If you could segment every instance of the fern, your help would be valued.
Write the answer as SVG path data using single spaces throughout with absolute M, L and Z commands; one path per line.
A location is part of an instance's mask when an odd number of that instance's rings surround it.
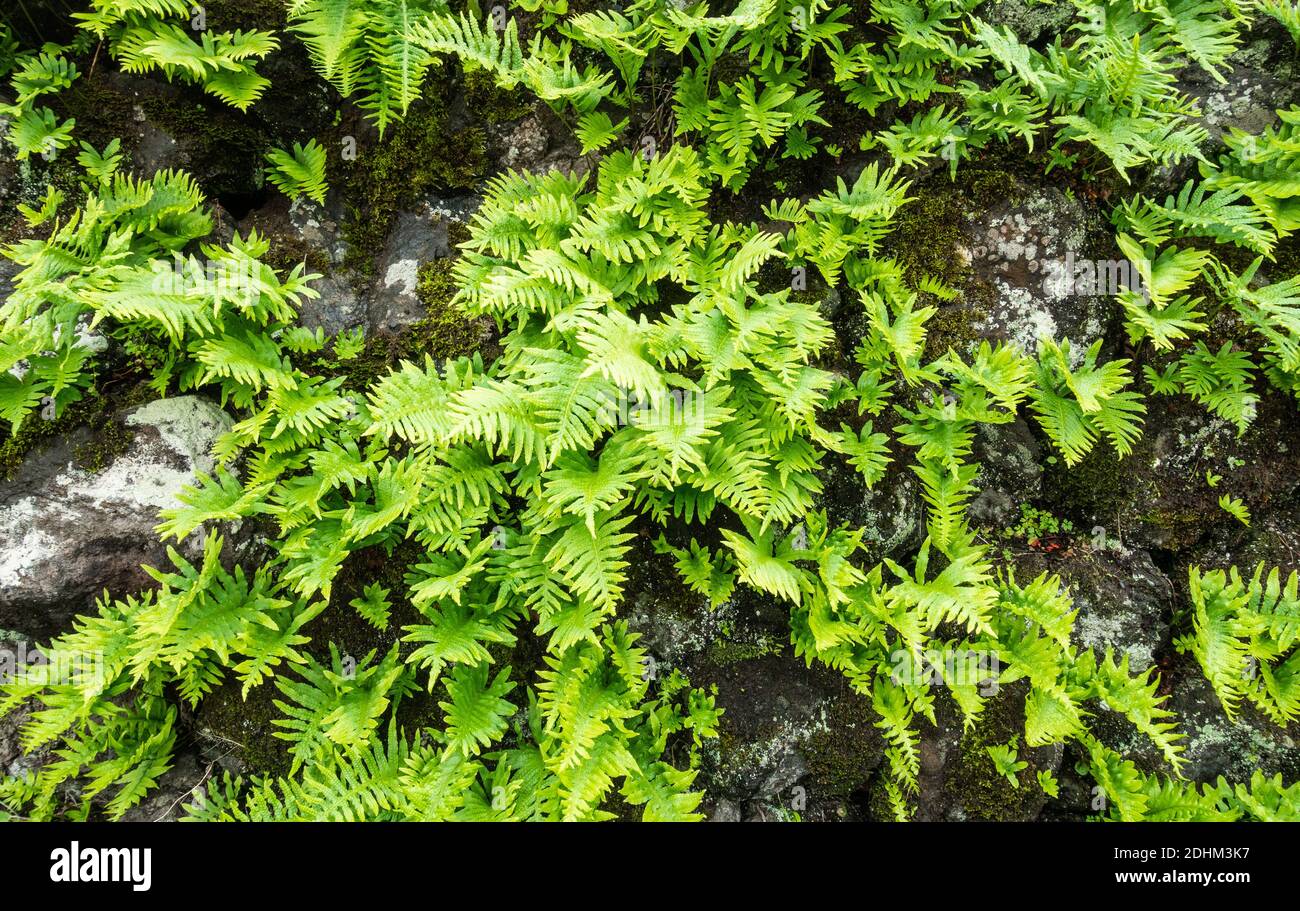
M 1067 338 L 1059 346 L 1047 339 L 1041 342 L 1036 371 L 1036 382 L 1030 394 L 1031 404 L 1048 436 L 1062 452 L 1068 465 L 1075 465 L 1090 451 L 1098 438 L 1104 435 L 1117 453 L 1122 456 L 1128 454 L 1140 433 L 1140 417 L 1146 410 L 1136 393 L 1124 389 L 1131 381 L 1123 359 L 1096 365 L 1101 345 L 1100 340 L 1089 347 L 1079 368 L 1070 368 L 1070 346 Z
M 1226 575 L 1222 570 L 1204 573 L 1194 566 L 1189 571 L 1190 608 L 1185 619 L 1191 630 L 1174 642 L 1181 652 L 1190 652 L 1198 661 L 1230 718 L 1234 717 L 1244 698 L 1282 726 L 1300 714 L 1300 691 L 1295 684 L 1295 647 L 1300 638 L 1300 603 L 1297 599 L 1297 577 L 1293 571 L 1284 581 L 1276 568 L 1265 574 L 1261 563 L 1247 582 L 1233 566 Z
M 268 171 L 267 178 L 293 200 L 304 194 L 323 207 L 328 187 L 325 173 L 326 157 L 324 149 L 313 139 L 305 146 L 295 143 L 291 153 L 276 148 L 267 153 L 267 160 L 272 166 Z

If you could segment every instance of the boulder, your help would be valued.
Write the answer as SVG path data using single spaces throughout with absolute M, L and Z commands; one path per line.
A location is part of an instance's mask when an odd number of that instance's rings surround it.
M 863 818 L 870 780 L 882 762 L 884 745 L 867 698 L 853 692 L 841 673 L 796 657 L 789 644 L 789 606 L 751 590 L 738 588 L 733 599 L 715 608 L 682 586 L 671 560 L 641 543 L 630 564 L 625 607 L 630 628 L 642 634 L 641 645 L 648 650 L 655 676 L 681 669 L 694 686 L 715 691 L 718 706 L 723 709 L 718 739 L 704 742 L 698 786 L 706 792 L 702 811 L 715 819 L 788 819 L 821 820 Z
M 1043 572 L 1057 575 L 1069 590 L 1077 616 L 1074 628 L 1074 645 L 1094 649 L 1099 657 L 1112 649 L 1117 661 L 1127 656 L 1133 673 L 1151 668 L 1168 641 L 1175 602 L 1174 587 L 1145 550 L 1131 549 L 1105 538 L 1105 530 L 1099 527 L 1086 539 L 1077 540 L 1068 548 L 1055 551 L 1032 550 L 1015 558 L 1016 578 L 1025 584 Z
M 1116 291 L 1107 284 L 1112 258 L 1099 258 L 1093 251 L 1109 241 L 1108 228 L 1094 208 L 1052 186 L 1033 186 L 1008 201 L 982 211 L 966 223 L 966 247 L 956 251 L 993 290 L 993 301 L 985 302 L 971 324 L 974 332 L 985 339 L 1011 341 L 1027 354 L 1035 355 L 1040 338 L 1070 339 L 1077 360 L 1091 343 L 1106 336 L 1118 309 L 1108 295 Z
M 167 566 L 166 548 L 154 531 L 160 509 L 172 506 L 184 485 L 196 483 L 196 474 L 213 470 L 210 448 L 218 435 L 230 426 L 231 420 L 215 403 L 193 395 L 154 401 L 124 414 L 122 422 L 133 437 L 125 451 L 96 473 L 75 466 L 73 453 L 89 432 L 76 432 L 29 456 L 10 481 L 0 484 L 0 627 L 36 637 L 49 637 L 66 629 L 72 617 L 91 608 L 96 597 L 106 589 L 116 594 L 132 592 L 152 581 L 139 567 L 145 563 Z

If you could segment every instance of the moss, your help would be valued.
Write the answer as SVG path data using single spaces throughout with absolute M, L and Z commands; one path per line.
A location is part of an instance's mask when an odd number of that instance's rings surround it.
M 1263 267 L 1275 281 L 1283 281 L 1296 276 L 1300 276 L 1300 235 L 1294 235 L 1279 242 L 1274 251 L 1274 262 Z
M 243 30 L 256 29 L 280 33 L 285 29 L 287 21 L 286 6 L 282 0 L 206 0 L 204 6 L 207 27 L 214 31 Z
M 776 639 L 761 639 L 751 642 L 745 642 L 728 639 L 720 639 L 712 644 L 707 653 L 707 660 L 718 667 L 724 667 L 741 662 L 755 659 L 770 655 L 780 655 L 783 650 L 783 643 Z
M 1035 752 L 1022 746 L 1022 699 L 1007 698 L 991 704 L 978 723 L 964 733 L 958 746 L 960 758 L 950 780 L 954 793 L 953 805 L 962 808 L 970 820 L 993 821 L 1020 821 L 1033 818 L 1045 795 L 1036 777 Z M 1007 777 L 998 771 L 988 751 L 989 747 L 1005 744 L 1017 737 L 1018 752 L 1016 758 L 1028 764 L 1017 773 L 1018 786 L 1013 786 Z
M 883 751 L 883 745 L 873 723 L 874 718 L 867 699 L 857 695 L 833 702 L 828 715 L 826 730 L 815 733 L 806 739 L 800 751 L 816 785 L 818 798 L 845 799 L 866 787 Z
M 211 98 L 195 87 L 181 86 L 175 94 L 142 95 L 140 102 L 148 121 L 156 124 L 183 147 L 186 171 L 197 179 L 209 198 L 254 195 L 262 189 L 260 178 L 264 155 L 272 144 L 267 132 L 250 125 L 249 118 Z
M 988 309 L 980 304 L 972 306 L 941 306 L 926 324 L 927 334 L 923 360 L 929 362 L 945 354 L 950 348 L 959 353 L 968 354 L 984 336 L 977 327 L 988 315 Z
M 1078 521 L 1100 516 L 1113 516 L 1134 500 L 1131 475 L 1125 472 L 1113 450 L 1100 443 L 1074 467 L 1067 467 L 1058 452 L 1044 465 L 1043 489 L 1053 510 Z
M 432 86 L 443 86 L 446 80 L 435 73 L 429 80 L 423 96 L 412 107 L 405 118 L 389 128 L 381 142 L 359 150 L 355 160 L 337 165 L 341 172 L 331 177 L 341 181 L 350 214 L 343 227 L 349 249 L 345 265 L 367 275 L 373 274 L 375 253 L 380 250 L 399 211 L 424 194 L 435 191 L 466 190 L 476 187 L 487 172 L 486 135 L 480 127 L 454 128 L 449 121 L 447 100 L 434 92 Z
M 105 424 L 92 439 L 74 448 L 74 464 L 87 471 L 98 472 L 127 450 L 135 437 L 135 433 L 122 421 L 115 419 Z
M 0 480 L 11 481 L 28 455 L 46 444 L 83 427 L 89 427 L 91 438 L 76 448 L 75 459 L 79 467 L 93 471 L 100 470 L 129 446 L 131 432 L 117 420 L 116 415 L 153 398 L 152 390 L 141 384 L 129 388 L 124 392 L 92 391 L 85 393 L 82 399 L 67 406 L 55 420 L 42 420 L 34 412 L 20 426 L 15 434 L 6 423 L 0 431 Z
M 499 87 L 491 74 L 484 69 L 465 74 L 463 91 L 466 107 L 477 118 L 492 124 L 500 124 L 520 119 L 532 112 L 533 106 L 527 93 L 520 89 L 508 90 Z
M 953 253 L 964 241 L 964 224 L 973 212 L 982 211 L 1014 194 L 1015 178 L 1002 170 L 978 170 L 966 167 L 958 171 L 957 182 L 951 182 L 946 172 L 933 175 L 912 192 L 916 198 L 900 211 L 888 243 L 888 253 L 899 261 L 911 281 L 915 282 L 923 276 L 930 276 L 956 289 L 965 285 L 973 270 Z
M 119 139 L 122 149 L 129 155 L 135 148 L 136 132 L 126 126 L 133 123 L 135 115 L 135 102 L 115 85 L 110 73 L 102 68 L 84 75 L 55 97 L 62 112 L 76 119 L 75 138 L 102 150 L 114 139 Z
M 382 546 L 369 547 L 350 553 L 337 574 L 331 590 L 329 607 L 303 629 L 313 639 L 306 649 L 324 661 L 329 655 L 328 643 L 332 642 L 345 652 L 359 658 L 375 648 L 381 656 L 401 638 L 403 626 L 423 622 L 423 617 L 409 601 L 404 577 L 411 567 L 427 558 L 424 548 L 413 540 L 403 540 L 389 550 Z M 389 623 L 383 631 L 375 628 L 350 606 L 351 601 L 362 596 L 364 587 L 376 583 L 388 589 L 392 606 Z M 406 646 L 407 650 L 414 650 L 415 646 Z
M 273 703 L 283 696 L 271 680 L 254 687 L 244 697 L 238 680 L 230 678 L 204 697 L 198 709 L 196 728 L 201 740 L 210 742 L 217 756 L 235 756 L 249 771 L 277 775 L 287 774 L 291 764 L 287 742 L 272 735 L 278 729 L 272 721 L 285 716 Z

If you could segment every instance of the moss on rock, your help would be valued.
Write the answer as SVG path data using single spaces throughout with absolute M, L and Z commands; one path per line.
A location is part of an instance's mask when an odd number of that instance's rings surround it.
M 456 127 L 451 121 L 447 97 L 436 92 L 432 86 L 446 86 L 447 80 L 436 73 L 430 77 L 423 95 L 412 107 L 404 119 L 390 126 L 381 143 L 376 141 L 358 149 L 355 161 L 334 162 L 339 172 L 330 176 L 341 182 L 343 196 L 350 211 L 343 230 L 350 249 L 345 264 L 365 274 L 373 273 L 375 253 L 380 250 L 399 211 L 424 194 L 436 191 L 475 189 L 489 170 L 484 129 L 477 126 Z

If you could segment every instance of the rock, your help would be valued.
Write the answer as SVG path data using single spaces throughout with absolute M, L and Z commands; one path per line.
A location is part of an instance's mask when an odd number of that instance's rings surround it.
M 1229 59 L 1221 83 L 1199 67 L 1190 65 L 1181 75 L 1178 86 L 1182 92 L 1199 102 L 1202 112 L 1201 123 L 1210 133 L 1210 147 L 1218 146 L 1218 140 L 1234 128 L 1256 134 L 1276 122 L 1276 110 L 1288 107 L 1300 99 L 1300 68 L 1295 57 L 1295 47 L 1289 35 L 1269 17 L 1261 15 L 1255 27 L 1244 35 L 1242 45 Z
M 1190 780 L 1213 782 L 1221 775 L 1231 783 L 1246 783 L 1257 770 L 1269 776 L 1280 772 L 1287 783 L 1300 780 L 1300 726 L 1294 722 L 1285 728 L 1275 724 L 1244 700 L 1231 721 L 1195 658 L 1190 655 L 1171 654 L 1162 673 L 1162 690 L 1171 693 L 1165 707 L 1174 712 L 1179 730 L 1187 736 L 1182 741 L 1183 775 Z M 1118 714 L 1099 709 L 1090 725 L 1102 741 L 1132 761 L 1145 772 L 1170 776 L 1172 771 L 1152 742 Z
M 182 817 L 184 805 L 193 802 L 206 792 L 206 782 L 212 773 L 212 766 L 201 763 L 199 757 L 192 752 L 182 752 L 174 757 L 172 767 L 160 777 L 157 786 L 149 791 L 145 799 L 124 813 L 120 822 L 174 822 Z
M 1035 43 L 1042 37 L 1063 33 L 1076 13 L 1071 6 L 1062 4 L 1035 4 L 1030 0 L 991 0 L 978 8 L 975 14 L 991 25 L 1009 27 L 1023 43 Z
M 1065 551 L 1047 552 L 1034 550 L 1015 559 L 1016 576 L 1023 585 L 1044 572 L 1057 575 L 1068 589 L 1078 614 L 1074 628 L 1074 644 L 1081 648 L 1093 648 L 1100 659 L 1109 650 L 1114 650 L 1116 661 L 1127 655 L 1132 672 L 1144 671 L 1152 666 L 1168 641 L 1175 600 L 1173 584 L 1156 566 L 1147 552 L 1126 548 L 1114 541 L 1108 546 L 1093 547 L 1093 541 L 1103 541 L 1104 530 L 1089 542 L 1077 541 Z
M 0 774 L 18 778 L 34 773 L 52 758 L 54 745 L 49 743 L 43 745 L 31 753 L 24 753 L 20 739 L 20 731 L 31 719 L 33 701 L 29 701 L 0 717 Z M 2 646 L 8 655 L 17 647 L 11 641 L 5 641 Z M 13 672 L 6 668 L 6 675 Z
M 424 318 L 426 310 L 417 293 L 420 266 L 430 260 L 453 255 L 452 225 L 463 225 L 477 208 L 478 198 L 470 197 L 445 199 L 430 196 L 418 209 L 400 213 L 378 259 L 377 277 L 368 304 L 368 326 L 371 333 L 397 331 Z
M 590 166 L 590 159 L 583 155 L 569 128 L 544 104 L 521 119 L 490 129 L 491 153 L 498 170 L 529 171 L 535 173 L 544 173 L 551 170 L 585 172 Z
M 1103 443 L 1072 469 L 1065 469 L 1062 462 L 1049 466 L 1044 481 L 1044 494 L 1084 526 L 1104 525 L 1112 536 L 1139 547 L 1177 552 L 1195 547 L 1200 540 L 1217 529 L 1245 529 L 1218 504 L 1224 492 L 1242 499 L 1252 514 L 1262 514 L 1289 501 L 1300 483 L 1300 423 L 1295 420 L 1295 401 L 1263 387 L 1255 420 L 1241 437 L 1233 425 L 1207 411 L 1204 406 L 1186 396 L 1149 396 L 1143 435 L 1130 455 L 1119 460 Z M 1213 488 L 1206 480 L 1207 470 L 1223 479 Z
M 868 699 L 851 692 L 840 673 L 821 667 L 806 668 L 787 648 L 781 652 L 700 670 L 689 675 L 694 685 L 718 686 L 717 704 L 725 708 L 720 724 L 720 743 L 705 749 L 701 778 L 706 786 L 706 804 L 721 799 L 741 806 L 747 820 L 789 819 L 796 813 L 805 820 L 860 816 L 860 797 L 883 760 L 883 741 L 873 725 Z
M 141 122 L 138 131 L 138 141 L 132 158 L 133 168 L 146 177 L 151 176 L 155 173 L 173 168 L 184 168 L 188 161 L 188 156 L 181 148 L 177 140 L 157 124 L 147 121 Z M 143 109 L 138 112 L 143 115 Z
M 143 563 L 167 566 L 166 549 L 153 531 L 159 510 L 172 505 L 183 486 L 195 483 L 197 473 L 213 470 L 210 448 L 217 437 L 232 421 L 216 404 L 195 395 L 152 401 L 125 415 L 124 424 L 135 433 L 128 449 L 96 474 L 74 466 L 71 453 L 82 439 L 75 433 L 28 457 L 11 481 L 0 485 L 0 627 L 44 638 L 66 629 L 73 615 L 86 612 L 106 588 L 116 595 L 135 591 L 152 581 L 139 567 Z
M 1223 569 L 1235 565 L 1247 578 L 1262 561 L 1268 570 L 1277 567 L 1283 575 L 1300 570 L 1300 490 L 1296 490 L 1270 511 L 1254 516 L 1250 527 L 1246 528 L 1235 522 L 1217 529 L 1198 547 L 1189 562 L 1206 570 Z
M 968 513 L 973 523 L 994 528 L 1003 528 L 1014 524 L 1019 515 L 1018 506 L 1037 497 L 1041 486 L 1042 469 L 1039 464 L 1042 454 L 1038 441 L 1022 417 L 1007 424 L 978 424 L 973 456 L 980 467 L 975 484 L 978 492 L 971 500 Z
M 918 821 L 1033 821 L 1041 813 L 1048 799 L 1036 779 L 1038 771 L 1058 772 L 1065 751 L 1060 744 L 1028 749 L 1023 743 L 1026 684 L 1020 681 L 992 692 L 976 725 L 966 729 L 960 710 L 944 689 L 935 688 L 936 725 L 919 718 L 921 768 L 913 818 Z M 1018 758 L 1028 765 L 1018 772 L 1016 787 L 996 769 L 987 747 L 1009 745 L 1014 739 Z M 880 784 L 871 804 L 876 817 L 891 818 Z
M 1076 363 L 1090 344 L 1108 334 L 1118 310 L 1111 298 L 1110 275 L 1123 258 L 1097 260 L 1092 252 L 1101 238 L 1110 243 L 1109 230 L 1097 212 L 1051 186 L 1030 187 L 1017 198 L 982 211 L 966 224 L 967 247 L 957 253 L 969 261 L 977 276 L 989 282 L 995 295 L 974 317 L 971 329 L 981 337 L 1012 342 L 1030 356 L 1036 353 L 1040 338 L 1070 338 Z
M 1243 32 L 1241 47 L 1228 58 L 1227 66 L 1221 68 L 1222 82 L 1197 65 L 1189 65 L 1180 73 L 1176 84 L 1178 91 L 1196 103 L 1202 112 L 1193 120 L 1209 133 L 1201 149 L 1212 162 L 1224 148 L 1223 139 L 1235 129 L 1256 134 L 1277 123 L 1276 111 L 1288 107 L 1300 99 L 1300 66 L 1296 62 L 1294 42 L 1282 27 L 1268 16 L 1260 13 L 1252 28 Z M 1159 198 L 1182 189 L 1187 180 L 1199 178 L 1198 162 L 1190 157 L 1173 165 L 1154 169 L 1145 184 L 1138 187 L 1145 194 Z
M 304 299 L 299 309 L 299 323 L 309 329 L 322 328 L 326 335 L 335 335 L 343 331 L 362 325 L 366 322 L 368 307 L 367 299 L 357 289 L 346 274 L 331 271 L 313 283 L 312 288 L 320 295 L 314 299 Z
M 19 265 L 5 258 L 0 257 L 0 302 L 4 301 L 12 293 L 14 280 L 21 270 Z
M 696 688 L 716 689 L 718 706 L 724 709 L 718 739 L 705 742 L 698 785 L 706 791 L 703 812 L 719 819 L 818 819 L 861 818 L 863 797 L 883 755 L 883 742 L 874 726 L 869 700 L 852 692 L 842 674 L 820 665 L 809 666 L 793 655 L 789 642 L 789 607 L 745 588 L 716 609 L 682 585 L 670 558 L 657 554 L 642 541 L 631 558 L 625 605 L 629 626 L 643 637 L 640 644 L 649 651 L 655 676 L 681 669 Z
M 500 159 L 500 164 L 503 169 L 523 170 L 538 164 L 545 155 L 549 144 L 549 136 L 540 116 L 530 115 L 516 125 L 505 140 L 505 150 Z
M 306 329 L 323 329 L 328 336 L 365 324 L 367 315 L 367 287 L 357 276 L 341 267 L 349 250 L 340 228 L 343 217 L 341 199 L 331 198 L 329 207 L 322 207 L 304 196 L 292 202 L 277 193 L 267 204 L 252 211 L 239 223 L 238 230 L 245 235 L 254 230 L 271 239 L 272 254 L 279 257 L 281 268 L 291 268 L 290 260 L 306 263 L 307 271 L 322 275 L 310 285 L 320 296 L 313 299 L 303 299 L 299 308 L 299 321 Z
M 1187 734 L 1182 755 L 1186 762 L 1183 774 L 1192 780 L 1213 781 L 1221 774 L 1231 782 L 1248 782 L 1256 769 L 1269 776 L 1281 772 L 1287 784 L 1300 780 L 1300 725 L 1294 722 L 1286 728 L 1276 725 L 1243 700 L 1234 719 L 1229 720 L 1218 698 L 1199 665 L 1190 654 L 1174 658 L 1174 667 L 1169 676 L 1172 693 L 1168 706 L 1178 717 L 1179 729 Z
M 824 489 L 818 501 L 819 507 L 825 509 L 832 526 L 843 524 L 864 529 L 864 560 L 871 564 L 886 556 L 897 556 L 919 546 L 924 537 L 924 511 L 920 482 L 910 468 L 912 452 L 897 453 L 885 476 L 869 489 L 858 471 L 838 456 L 829 453 L 824 462 L 826 469 L 822 475 Z
M 319 251 L 329 263 L 336 264 L 342 263 L 347 253 L 347 244 L 343 241 L 340 229 L 340 205 L 336 200 L 333 209 L 326 209 L 304 195 L 290 203 L 286 217 L 298 241 L 312 250 Z
M 743 818 L 739 808 L 729 800 L 723 799 L 718 801 L 711 816 L 709 817 L 709 821 L 714 822 L 741 822 Z

